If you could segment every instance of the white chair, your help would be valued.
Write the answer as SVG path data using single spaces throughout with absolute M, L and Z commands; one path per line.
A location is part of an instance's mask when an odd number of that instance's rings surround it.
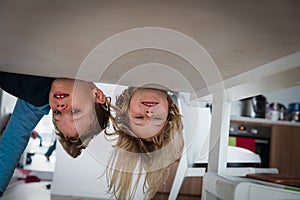
M 180 96 L 179 101 L 178 99 L 179 108 L 183 117 L 183 122 L 184 130 L 183 128 L 184 140 L 184 150 L 178 166 L 178 167 L 172 186 L 169 196 L 169 200 L 173 200 L 176 199 L 182 184 L 185 177 L 197 177 L 202 176 L 206 173 L 207 167 L 209 148 L 209 140 L 211 121 L 211 115 L 210 108 L 188 105 L 184 97 Z M 261 164 L 260 156 L 248 150 L 236 147 L 229 147 L 228 150 L 227 163 L 248 163 Z M 235 168 L 228 168 L 228 173 L 232 175 L 244 175 L 248 173 L 257 173 L 254 167 L 247 167 L 239 168 L 233 167 Z M 279 172 L 275 170 L 274 173 Z M 261 172 L 266 172 L 264 171 L 258 171 Z
M 209 108 L 201 108 L 197 106 L 189 106 L 184 102 L 184 98 L 181 96 L 178 100 L 178 106 L 181 113 L 183 117 L 183 122 L 184 146 L 184 150 L 178 166 L 177 170 L 172 186 L 169 196 L 169 199 L 172 200 L 176 199 L 180 189 L 183 181 L 185 177 L 192 176 L 203 176 L 206 170 L 206 167 L 193 167 L 194 162 L 197 156 L 203 159 L 207 157 L 208 150 L 209 146 L 208 142 L 210 129 L 211 119 L 211 114 Z

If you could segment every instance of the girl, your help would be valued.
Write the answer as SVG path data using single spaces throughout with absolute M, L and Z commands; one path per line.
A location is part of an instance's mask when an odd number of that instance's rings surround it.
M 112 121 L 115 133 L 106 133 L 106 137 L 114 142 L 114 150 L 110 158 L 107 170 L 107 177 L 109 184 L 109 192 L 113 193 L 117 199 L 132 199 L 135 193 L 143 172 L 146 174 L 143 182 L 143 190 L 147 198 L 151 199 L 168 176 L 168 166 L 180 157 L 183 147 L 182 127 L 181 116 L 171 97 L 166 91 L 148 88 L 137 88 L 129 87 L 117 98 L 114 109 L 116 114 Z

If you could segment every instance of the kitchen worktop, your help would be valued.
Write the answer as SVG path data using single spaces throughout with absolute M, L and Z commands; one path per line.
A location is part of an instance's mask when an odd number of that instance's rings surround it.
M 230 120 L 231 119 L 232 120 L 245 122 L 249 122 L 260 123 L 274 125 L 279 125 L 296 126 L 300 126 L 300 122 L 284 121 L 274 121 L 269 119 L 263 118 L 253 118 L 249 117 L 235 116 L 231 116 Z

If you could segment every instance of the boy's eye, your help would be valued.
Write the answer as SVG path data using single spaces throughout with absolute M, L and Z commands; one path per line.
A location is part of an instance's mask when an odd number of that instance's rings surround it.
M 57 115 L 61 114 L 61 112 L 57 110 L 53 110 L 53 114 Z

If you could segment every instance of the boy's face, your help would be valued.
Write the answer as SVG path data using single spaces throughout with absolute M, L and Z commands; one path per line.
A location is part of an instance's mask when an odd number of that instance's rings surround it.
M 166 92 L 159 90 L 155 89 L 143 88 L 138 88 L 133 94 L 131 98 L 128 111 L 130 128 L 134 132 L 137 137 L 142 138 L 149 138 L 157 135 L 160 133 L 164 126 L 168 117 L 169 109 L 168 101 Z
M 56 79 L 52 84 L 51 90 L 49 96 L 49 104 L 52 109 L 53 113 L 53 118 L 55 121 L 57 127 L 64 136 L 70 138 L 78 137 L 91 124 L 91 113 L 95 113 L 95 101 L 100 101 L 99 98 L 104 96 L 101 90 L 95 87 L 92 83 L 81 81 L 69 79 Z

